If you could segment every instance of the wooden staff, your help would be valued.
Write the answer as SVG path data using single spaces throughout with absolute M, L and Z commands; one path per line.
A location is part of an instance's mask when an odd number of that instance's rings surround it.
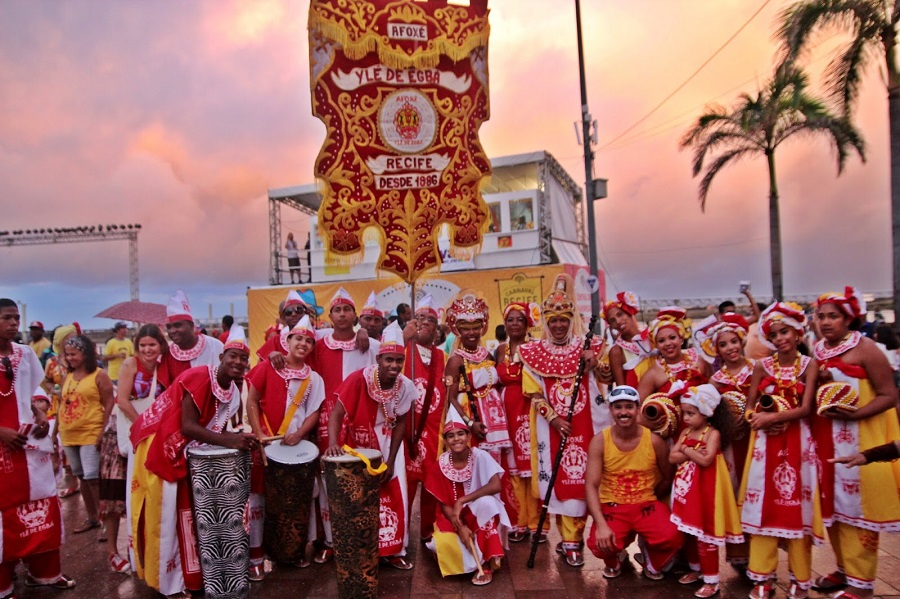
M 549 504 L 562 459 L 565 446 L 568 438 L 567 434 L 562 434 L 548 485 L 547 491 L 544 498 L 537 528 L 532 540 L 532 545 L 527 564 L 528 569 L 533 569 L 539 541 L 548 514 Z M 579 363 L 572 395 L 566 419 L 568 423 L 572 421 L 576 404 L 579 395 L 582 380 L 586 366 L 586 362 L 582 353 Z M 590 320 L 590 324 L 584 340 L 583 351 L 590 349 L 590 345 L 598 316 L 593 314 Z
M 259 439 L 261 456 L 262 462 L 264 467 L 267 467 L 268 465 L 267 457 L 264 448 L 261 444 L 265 443 L 283 439 L 286 435 L 275 435 L 273 436 L 263 437 Z
M 474 541 L 474 536 L 469 538 L 468 548 L 472 554 L 475 560 L 478 575 L 482 578 L 484 577 L 484 571 L 477 553 Z

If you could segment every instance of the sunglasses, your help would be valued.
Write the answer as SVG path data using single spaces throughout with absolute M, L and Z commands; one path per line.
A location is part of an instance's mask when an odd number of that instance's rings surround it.
M 5 374 L 8 380 L 11 382 L 14 380 L 14 373 L 11 361 L 8 356 L 4 356 L 0 360 L 4 369 Z
M 637 393 L 631 388 L 621 386 L 615 388 L 609 393 L 609 397 L 611 398 L 619 396 L 627 396 L 635 400 L 639 399 Z
M 302 315 L 306 313 L 305 309 L 301 307 L 294 308 L 288 308 L 284 309 L 283 313 L 286 317 L 294 314 L 298 314 Z

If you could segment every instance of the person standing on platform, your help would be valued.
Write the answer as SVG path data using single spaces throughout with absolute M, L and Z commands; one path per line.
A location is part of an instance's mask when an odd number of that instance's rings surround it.
M 43 379 L 43 371 L 37 357 L 29 347 L 13 343 L 20 325 L 20 315 L 15 301 L 3 297 L 0 301 L 0 465 L 0 488 L 0 522 L 3 532 L 3 541 L 0 545 L 0 598 L 13 599 L 15 568 L 19 561 L 24 561 L 27 567 L 26 586 L 45 586 L 58 589 L 74 588 L 76 582 L 61 572 L 60 551 L 63 533 L 63 524 L 50 455 L 52 443 L 48 436 L 50 428 L 46 416 L 32 405 L 32 398 Z
M 170 339 L 169 350 L 164 356 L 159 369 L 158 379 L 167 389 L 178 375 L 193 367 L 202 366 L 213 366 L 218 363 L 224 345 L 217 339 L 200 333 L 196 330 L 193 317 L 187 296 L 183 291 L 177 290 L 170 299 L 166 307 L 167 313 L 166 331 Z
M 192 514 L 192 503 L 186 453 L 187 447 L 196 441 L 249 452 L 259 446 L 254 434 L 225 431 L 228 421 L 241 407 L 241 395 L 236 383 L 242 380 L 249 362 L 249 348 L 243 338 L 228 340 L 216 366 L 198 366 L 187 370 L 133 423 L 131 436 L 136 467 L 132 481 L 132 526 L 138 578 L 144 579 L 150 587 L 171 598 L 190 599 L 188 589 L 198 591 L 204 587 Z
M 592 373 L 603 350 L 603 341 L 593 341 L 590 348 L 584 349 L 584 324 L 577 310 L 573 291 L 574 283 L 569 275 L 559 275 L 542 306 L 542 319 L 544 334 L 541 340 L 523 345 L 518 349 L 524 363 L 523 392 L 531 398 L 532 462 L 536 470 L 531 478 L 541 500 L 547 497 L 549 480 L 564 435 L 566 439 L 560 468 L 550 494 L 549 513 L 554 514 L 563 540 L 555 549 L 571 567 L 583 567 L 584 530 L 588 513 L 585 498 L 585 476 L 591 439 L 611 424 L 608 404 L 595 404 L 594 398 L 600 395 L 599 387 Z M 577 379 L 582 358 L 585 364 L 580 384 Z M 575 405 L 571 421 L 567 419 L 571 405 Z M 578 394 L 572 401 L 577 384 Z
M 822 338 L 813 349 L 820 368 L 819 383 L 839 383 L 859 397 L 854 409 L 833 408 L 813 417 L 812 429 L 822 466 L 820 472 L 823 493 L 822 514 L 836 558 L 837 570 L 816 580 L 814 586 L 823 591 L 835 591 L 847 585 L 850 589 L 836 595 L 850 599 L 872 597 L 877 572 L 879 533 L 900 531 L 900 495 L 887 490 L 900 487 L 900 462 L 874 464 L 863 468 L 852 468 L 831 462 L 831 458 L 846 458 L 900 438 L 900 428 L 895 408 L 898 396 L 889 362 L 873 341 L 864 337 L 858 330 L 866 315 L 865 303 L 856 289 L 847 286 L 844 293 L 827 293 L 819 297 L 815 307 Z
M 407 342 L 404 369 L 404 374 L 414 382 L 417 390 L 417 396 L 414 409 L 414 424 L 407 427 L 407 447 L 409 455 L 406 466 L 409 489 L 408 493 L 410 511 L 421 481 L 423 487 L 420 503 L 420 536 L 424 543 L 432 537 L 436 507 L 435 499 L 424 487 L 429 471 L 437 462 L 440 437 L 443 426 L 442 417 L 446 409 L 445 387 L 441 384 L 446 358 L 442 350 L 435 346 L 438 324 L 438 311 L 430 294 L 426 294 L 417 302 L 414 320 L 406 327 L 416 329 L 411 342 Z
M 329 446 L 325 452 L 326 456 L 342 456 L 341 439 L 350 447 L 375 449 L 381 452 L 387 467 L 381 487 L 380 512 L 379 554 L 385 563 L 401 570 L 410 570 L 414 565 L 405 557 L 408 543 L 408 501 L 405 458 L 403 447 L 408 414 L 417 396 L 416 386 L 402 372 L 405 353 L 402 330 L 394 324 L 386 329 L 380 346 L 376 365 L 366 367 L 353 373 L 335 392 L 336 401 L 329 423 Z
M 300 261 L 298 244 L 297 243 L 292 232 L 289 232 L 286 239 L 285 248 L 288 261 L 291 284 L 295 283 L 295 277 L 298 285 L 302 282 Z
M 118 381 L 121 366 L 125 359 L 134 355 L 134 346 L 131 340 L 127 338 L 127 325 L 122 322 L 117 322 L 113 330 L 115 336 L 106 343 L 101 360 L 106 365 L 108 374 L 110 379 L 115 385 Z

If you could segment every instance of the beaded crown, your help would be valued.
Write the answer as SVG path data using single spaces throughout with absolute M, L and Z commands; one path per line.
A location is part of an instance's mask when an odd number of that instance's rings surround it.
M 479 321 L 483 322 L 486 328 L 488 321 L 488 307 L 485 301 L 477 296 L 472 291 L 464 291 L 451 303 L 446 312 L 446 323 L 456 335 L 457 331 L 457 324 L 460 322 L 475 322 Z
M 570 276 L 566 274 L 559 274 L 554 283 L 553 288 L 542 304 L 542 317 L 545 322 L 554 316 L 566 316 L 573 317 L 577 307 L 571 292 L 573 289 L 573 282 Z

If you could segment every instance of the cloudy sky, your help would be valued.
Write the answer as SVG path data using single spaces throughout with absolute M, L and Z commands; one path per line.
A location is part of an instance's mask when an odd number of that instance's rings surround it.
M 310 113 L 306 0 L 116 2 L 99 0 L 3 0 L 0 13 L 0 230 L 137 222 L 143 225 L 140 244 L 141 299 L 162 302 L 176 288 L 186 289 L 198 314 L 246 313 L 245 287 L 267 284 L 267 189 L 312 182 L 313 161 L 324 138 L 324 126 Z M 630 288 L 646 298 L 733 296 L 738 280 L 752 280 L 757 294 L 769 294 L 766 172 L 763 160 L 749 161 L 721 174 L 714 182 L 705 215 L 699 210 L 689 153 L 678 151 L 678 140 L 708 102 L 733 103 L 741 92 L 753 92 L 772 73 L 775 21 L 787 0 L 647 0 L 583 1 L 589 105 L 599 124 L 596 175 L 609 178 L 609 197 L 596 205 L 600 255 L 611 291 Z M 879 71 L 868 73 L 857 120 L 868 144 L 868 163 L 852 159 L 839 179 L 828 144 L 802 139 L 787 145 L 777 155 L 784 235 L 785 288 L 788 294 L 816 293 L 850 283 L 870 292 L 890 289 L 890 238 L 886 101 Z M 480 135 L 490 157 L 546 149 L 580 182 L 584 179 L 581 152 L 572 127 L 580 115 L 574 5 L 544 0 L 490 0 L 492 32 L 490 46 L 491 116 Z M 0 294 L 26 303 L 28 319 L 42 319 L 48 326 L 73 319 L 104 327 L 111 322 L 90 318 L 108 305 L 128 299 L 128 253 L 125 241 L 58 246 L 0 247 Z M 761 11 L 705 68 L 649 117 L 639 123 L 762 7 Z M 817 80 L 833 41 L 822 44 L 810 68 Z M 306 231 L 303 217 L 288 215 L 284 230 Z

